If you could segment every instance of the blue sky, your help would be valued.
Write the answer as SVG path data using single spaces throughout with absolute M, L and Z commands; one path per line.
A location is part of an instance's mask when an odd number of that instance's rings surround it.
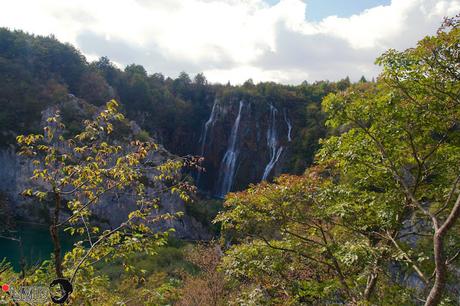
M 372 8 L 381 5 L 389 5 L 391 1 L 389 0 L 304 0 L 307 4 L 306 15 L 307 19 L 314 21 L 319 21 L 326 17 L 331 15 L 335 15 L 339 17 L 348 17 L 354 14 L 358 14 L 366 9 Z M 279 0 L 264 0 L 268 3 L 273 5 L 279 2 Z

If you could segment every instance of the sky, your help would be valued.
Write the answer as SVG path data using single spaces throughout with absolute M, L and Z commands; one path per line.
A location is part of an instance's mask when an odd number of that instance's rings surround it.
M 149 73 L 160 72 L 167 76 L 176 77 L 182 70 L 192 75 L 202 71 L 210 82 L 239 84 L 251 78 L 256 82 L 273 81 L 288 84 L 297 84 L 303 81 L 329 80 L 334 81 L 348 76 L 353 80 L 357 80 L 363 75 L 369 79 L 378 75 L 380 69 L 374 64 L 375 58 L 390 48 L 401 50 L 415 46 L 416 42 L 425 36 L 434 34 L 445 16 L 452 16 L 460 13 L 460 0 L 96 0 L 1 0 L 0 5 L 0 26 L 41 35 L 53 34 L 61 41 L 73 44 L 91 61 L 105 55 L 121 68 L 131 63 L 142 64 Z
M 340 17 L 348 17 L 354 14 L 358 14 L 366 9 L 372 8 L 381 5 L 388 5 L 392 2 L 389 0 L 308 0 L 307 3 L 306 18 L 311 21 L 320 21 L 325 18 L 329 16 L 334 15 Z M 279 0 L 266 0 L 265 2 L 271 5 L 274 5 L 280 2 Z

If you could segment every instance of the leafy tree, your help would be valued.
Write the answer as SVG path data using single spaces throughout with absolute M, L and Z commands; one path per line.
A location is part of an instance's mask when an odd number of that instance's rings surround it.
M 455 233 L 460 229 L 458 219 L 460 215 L 460 136 L 458 125 L 460 118 L 459 106 L 460 88 L 458 69 L 460 30 L 459 17 L 447 20 L 436 36 L 424 38 L 415 48 L 400 52 L 389 50 L 376 61 L 384 67 L 377 83 L 364 82 L 353 85 L 343 92 L 330 94 L 323 102 L 323 108 L 328 117 L 327 125 L 339 133 L 324 140 L 317 157 L 317 165 L 301 177 L 281 177 L 272 184 L 262 183 L 243 192 L 229 195 L 225 204 L 226 210 L 215 219 L 222 223 L 224 238 L 235 243 L 224 258 L 223 267 L 226 275 L 240 286 L 251 284 L 251 293 L 261 292 L 259 304 L 268 296 L 271 303 L 307 302 L 312 303 L 348 302 L 353 303 L 416 304 L 422 298 L 427 306 L 447 303 L 458 281 L 453 271 L 458 268 L 460 241 Z M 390 268 L 400 266 L 398 273 L 416 276 L 423 285 L 415 288 L 399 281 L 389 273 Z M 295 271 L 303 275 L 289 275 L 287 271 Z M 320 86 L 330 86 L 323 82 Z
M 407 233 L 403 231 L 403 221 L 412 219 L 410 234 L 416 235 L 427 235 L 432 236 L 431 249 L 424 250 L 434 265 L 434 271 L 427 269 L 425 273 L 413 264 L 414 269 L 426 285 L 431 287 L 425 305 L 438 305 L 443 298 L 448 280 L 449 270 L 458 256 L 459 244 L 453 233 L 458 229 L 458 219 L 460 215 L 460 198 L 458 193 L 460 152 L 458 125 L 460 119 L 459 106 L 460 87 L 458 69 L 452 68 L 458 66 L 460 30 L 457 18 L 447 21 L 437 35 L 423 39 L 415 48 L 400 52 L 391 49 L 376 61 L 384 67 L 377 86 L 358 86 L 342 94 L 333 95 L 327 98 L 323 106 L 330 116 L 329 124 L 334 127 L 347 125 L 348 131 L 339 137 L 328 139 L 322 156 L 340 160 L 340 165 L 353 182 L 378 190 L 390 200 L 393 194 L 399 198 L 396 206 L 390 205 L 385 211 L 393 216 L 389 220 L 395 224 L 386 236 L 399 250 L 398 244 Z M 411 263 L 417 260 L 407 255 L 406 259 Z M 430 276 L 433 272 L 434 282 Z
M 35 188 L 25 190 L 23 194 L 51 203 L 53 209 L 50 213 L 50 234 L 54 245 L 53 270 L 57 278 L 67 277 L 77 286 L 83 287 L 104 279 L 95 277 L 94 263 L 121 259 L 127 272 L 135 267 L 127 261 L 131 253 L 152 252 L 165 243 L 168 232 L 154 232 L 155 223 L 173 218 L 181 214 L 158 214 L 159 197 L 165 192 L 172 192 L 187 201 L 188 195 L 183 189 L 185 183 L 180 180 L 183 159 L 169 160 L 162 163 L 153 162 L 152 158 L 160 148 L 152 142 L 131 141 L 128 145 L 124 144 L 129 136 L 117 134 L 117 128 L 124 123 L 124 117 L 118 110 L 119 105 L 115 100 L 111 100 L 104 109 L 92 120 L 85 121 L 83 132 L 66 139 L 63 134 L 65 127 L 59 114 L 49 118 L 42 134 L 18 136 L 17 140 L 21 147 L 21 154 L 33 158 L 34 170 L 32 179 L 38 183 Z M 104 197 L 110 194 L 115 194 L 132 200 L 136 203 L 125 220 L 114 228 L 104 229 L 99 226 L 94 214 Z M 59 230 L 64 228 L 78 239 L 72 251 L 63 255 L 59 238 Z
M 227 291 L 225 287 L 226 284 L 222 272 L 218 268 L 222 254 L 219 246 L 216 243 L 212 242 L 208 245 L 200 243 L 196 245 L 191 249 L 187 250 L 186 259 L 200 269 L 200 273 L 197 275 L 186 274 L 182 286 L 179 291 L 181 296 L 176 305 L 223 305 L 227 304 L 226 295 Z
M 202 86 L 207 85 L 207 80 L 204 74 L 202 73 L 198 73 L 194 78 L 194 82 L 196 85 L 200 85 Z
M 248 80 L 244 82 L 243 87 L 250 88 L 255 86 L 254 82 L 251 78 L 249 79 Z
M 118 87 L 119 86 L 120 78 L 121 71 L 115 67 L 115 65 L 106 57 L 101 57 L 100 59 L 92 63 L 91 64 L 92 67 L 102 75 L 109 85 L 114 86 Z
M 335 183 L 337 176 L 334 165 L 313 167 L 303 176 L 281 176 L 272 184 L 263 183 L 252 187 L 246 191 L 229 195 L 225 204 L 227 209 L 217 217 L 216 221 L 222 222 L 222 230 L 228 242 L 238 243 L 228 251 L 223 263 L 223 268 L 228 278 L 240 285 L 251 284 L 250 290 L 260 290 L 272 304 L 307 303 L 337 303 L 345 301 L 357 302 L 363 300 L 373 300 L 382 299 L 388 291 L 376 290 L 376 272 L 380 268 L 379 264 L 389 256 L 388 245 L 379 243 L 366 229 L 370 222 L 377 223 L 371 216 L 380 208 L 375 207 L 373 212 L 359 220 L 353 219 L 358 211 L 364 211 L 357 205 L 345 208 L 341 199 L 352 196 L 336 188 Z M 380 280 L 385 286 L 392 287 L 391 280 L 385 276 L 380 276 Z M 401 298 L 400 303 L 408 302 Z

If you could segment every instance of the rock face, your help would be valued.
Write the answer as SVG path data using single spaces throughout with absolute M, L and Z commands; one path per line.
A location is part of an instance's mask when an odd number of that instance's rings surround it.
M 203 125 L 201 137 L 196 152 L 205 158 L 203 165 L 206 171 L 197 175 L 197 183 L 200 189 L 207 191 L 213 196 L 222 198 L 230 191 L 241 190 L 250 184 L 270 179 L 286 170 L 286 162 L 289 158 L 290 150 L 290 145 L 295 134 L 287 109 L 267 102 L 235 97 L 224 100 L 217 97 L 215 101 L 208 119 Z
M 18 156 L 15 151 L 15 148 L 11 147 L 0 150 L 0 191 L 2 194 L 8 205 L 8 211 L 13 213 L 15 215 L 28 219 L 27 216 L 31 216 L 31 220 L 36 221 L 41 219 L 42 212 L 42 205 L 31 205 L 31 203 L 26 204 L 24 199 L 21 195 L 21 193 L 24 189 L 32 187 L 30 186 L 29 179 L 32 175 L 33 167 L 31 162 Z
M 31 161 L 16 154 L 14 147 L 0 149 L 0 192 L 8 205 L 8 210 L 18 219 L 34 222 L 48 224 L 49 209 L 44 203 L 34 203 L 20 195 L 23 190 L 32 187 L 30 179 L 34 169 Z M 111 228 L 115 227 L 127 219 L 127 215 L 135 208 L 135 198 L 113 193 L 104 196 L 100 202 L 94 209 L 94 214 L 99 221 L 101 226 Z M 204 227 L 191 216 L 185 215 L 179 219 L 165 221 L 154 226 L 162 231 L 170 228 L 176 229 L 174 235 L 178 238 L 196 240 L 208 239 L 212 237 Z M 178 196 L 166 193 L 161 196 L 160 207 L 157 214 L 185 212 L 185 204 Z M 59 107 L 70 109 L 74 112 L 83 112 L 79 115 L 84 116 L 88 106 L 85 102 L 70 95 L 68 100 L 62 103 Z M 160 146 L 159 150 L 149 159 L 156 163 L 161 163 L 174 156 Z M 135 122 L 130 123 L 131 132 L 135 134 L 141 131 Z M 56 109 L 46 109 L 42 114 L 44 119 L 50 116 Z M 147 194 L 155 194 L 160 186 L 147 188 Z

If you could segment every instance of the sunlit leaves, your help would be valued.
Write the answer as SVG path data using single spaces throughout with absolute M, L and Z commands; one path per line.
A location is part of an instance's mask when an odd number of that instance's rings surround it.
M 65 127 L 58 112 L 47 120 L 42 135 L 17 136 L 17 140 L 23 155 L 33 157 L 32 163 L 34 167 L 32 179 L 36 183 L 34 188 L 24 190 L 23 195 L 43 201 L 50 201 L 56 197 L 63 200 L 65 207 L 65 217 L 58 221 L 58 227 L 64 227 L 69 233 L 78 237 L 74 249 L 63 257 L 66 276 L 70 278 L 75 277 L 77 269 L 85 270 L 77 277 L 90 283 L 95 274 L 92 263 L 117 259 L 124 261 L 131 253 L 145 252 L 152 253 L 157 248 L 165 243 L 169 231 L 157 233 L 153 229 L 155 223 L 173 219 L 181 215 L 180 213 L 158 214 L 159 198 L 165 193 L 178 194 L 183 200 L 188 200 L 188 192 L 184 182 L 176 183 L 181 177 L 182 160 L 157 160 L 154 164 L 150 160 L 159 154 L 157 145 L 149 140 L 145 142 L 118 139 L 113 135 L 117 124 L 126 124 L 124 117 L 119 111 L 119 103 L 112 99 L 102 111 L 91 120 L 85 120 L 82 132 L 68 139 L 63 136 Z M 113 229 L 101 229 L 98 219 L 102 217 L 93 214 L 107 197 L 115 197 L 124 200 L 128 199 L 135 204 L 122 223 Z M 126 264 L 126 269 L 131 270 L 136 268 Z
M 387 278 L 388 267 L 396 262 L 405 266 L 412 273 L 423 270 L 426 275 L 433 275 L 432 254 L 432 218 L 426 217 L 430 213 L 443 220 L 459 193 L 458 186 L 452 185 L 460 172 L 460 136 L 458 127 L 460 120 L 460 30 L 457 16 L 435 36 L 425 38 L 414 48 L 403 51 L 389 50 L 376 61 L 384 68 L 377 82 L 356 84 L 339 93 L 330 94 L 323 102 L 323 110 L 329 115 L 326 124 L 333 129 L 333 136 L 323 140 L 316 161 L 318 166 L 309 170 L 302 177 L 282 176 L 272 184 L 264 182 L 245 191 L 228 195 L 225 204 L 226 210 L 215 219 L 220 222 L 226 239 L 238 244 L 229 250 L 224 260 L 225 272 L 241 286 L 246 282 L 255 284 L 258 291 L 271 297 L 290 296 L 308 304 L 330 304 L 338 295 L 340 302 L 369 300 L 363 303 L 378 303 L 391 292 L 396 292 L 393 278 Z M 313 270 L 296 286 L 292 286 L 299 278 L 292 278 L 283 289 L 275 287 L 281 283 L 275 276 L 289 278 L 288 274 L 266 267 L 272 261 L 286 266 L 286 270 L 307 267 Z M 378 284 L 374 289 L 374 300 L 364 294 L 367 282 L 378 274 Z M 453 255 L 459 246 L 455 235 L 449 235 L 446 252 Z M 409 289 L 401 288 L 396 291 L 406 302 Z M 269 252 L 276 252 L 279 256 L 269 256 Z

